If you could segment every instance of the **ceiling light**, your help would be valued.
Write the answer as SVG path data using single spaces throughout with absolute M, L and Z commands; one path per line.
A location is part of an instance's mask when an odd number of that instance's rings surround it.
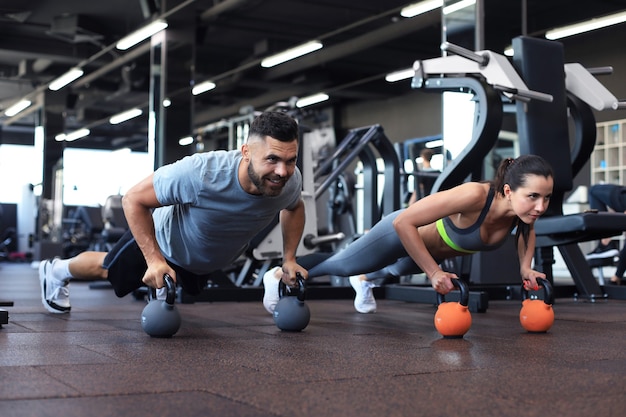
M 388 82 L 395 82 L 406 79 L 414 77 L 415 73 L 415 69 L 410 68 L 390 73 L 385 76 L 385 80 Z
M 90 134 L 90 130 L 86 128 L 82 128 L 82 129 L 77 130 L 65 135 L 64 140 L 69 142 L 72 141 L 76 140 L 89 135 Z
M 443 6 L 443 0 L 426 0 L 416 3 L 412 4 L 403 8 L 400 13 L 402 17 L 409 18 L 419 15 Z
M 199 84 L 198 84 L 192 88 L 192 94 L 194 95 L 198 95 L 210 90 L 214 89 L 216 86 L 216 84 L 210 81 L 206 81 Z
M 285 62 L 299 57 L 317 50 L 321 49 L 323 45 L 320 41 L 314 40 L 287 50 L 277 54 L 268 57 L 262 60 L 261 66 L 267 68 L 272 67 Z
M 142 41 L 167 28 L 168 24 L 163 20 L 156 20 L 151 23 L 135 31 L 118 41 L 116 45 L 117 49 L 122 50 L 126 50 L 134 46 Z
M 451 5 L 447 6 L 442 9 L 442 14 L 447 15 L 471 6 L 475 5 L 476 1 L 477 0 L 461 0 Z
M 179 145 L 184 146 L 192 144 L 194 142 L 194 138 L 190 136 L 188 136 L 178 140 Z
M 32 103 L 31 101 L 27 100 L 24 99 L 15 104 L 7 109 L 4 113 L 6 116 L 11 117 L 16 115 L 25 109 L 29 107 Z
M 59 90 L 82 76 L 85 72 L 79 68 L 73 68 L 50 83 L 48 87 L 50 90 L 55 91 Z
M 163 107 L 169 107 L 171 104 L 171 100 L 169 98 L 165 98 L 162 102 Z
M 514 50 L 512 46 L 513 45 L 510 45 L 506 47 L 503 52 L 505 56 L 509 56 L 510 57 L 514 56 Z
M 439 139 L 437 140 L 430 141 L 425 143 L 425 147 L 430 149 L 443 146 L 443 140 Z
M 118 114 L 117 114 L 113 116 L 109 119 L 110 124 L 111 124 L 115 125 L 126 121 L 138 116 L 142 114 L 143 113 L 142 109 L 134 108 Z
M 562 38 L 605 27 L 626 22 L 626 11 L 598 18 L 594 18 L 590 20 L 550 30 L 546 32 L 545 37 L 550 40 L 554 40 Z
M 319 93 L 313 95 L 301 98 L 296 101 L 296 107 L 300 108 L 315 104 L 321 102 L 325 101 L 329 99 L 328 95 L 324 93 Z

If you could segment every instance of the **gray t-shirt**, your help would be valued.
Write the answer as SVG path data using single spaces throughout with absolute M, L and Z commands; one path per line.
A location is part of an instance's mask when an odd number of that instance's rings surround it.
M 157 241 L 165 258 L 193 273 L 203 274 L 229 266 L 245 249 L 250 240 L 268 225 L 282 209 L 295 207 L 301 196 L 302 178 L 298 168 L 279 196 L 272 197 L 252 195 L 244 191 L 238 179 L 238 169 L 242 156 L 240 150 L 201 153 L 186 157 L 172 164 L 161 167 L 155 171 L 153 182 L 157 200 L 165 206 L 157 208 L 153 214 Z

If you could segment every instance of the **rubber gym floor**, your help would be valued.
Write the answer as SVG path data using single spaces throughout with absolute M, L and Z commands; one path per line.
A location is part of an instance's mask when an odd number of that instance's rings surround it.
M 9 322 L 0 329 L 0 417 L 39 416 L 177 416 L 251 416 L 379 416 L 623 416 L 626 409 L 626 301 L 611 300 L 592 303 L 560 298 L 554 303 L 555 323 L 547 334 L 529 334 L 519 324 L 520 301 L 490 301 L 486 313 L 472 313 L 473 325 L 463 339 L 443 339 L 432 325 L 436 306 L 381 299 L 376 314 L 365 315 L 354 312 L 351 299 L 333 300 L 308 300 L 312 318 L 304 332 L 281 332 L 259 302 L 207 302 L 177 305 L 183 317 L 180 331 L 171 339 L 150 338 L 141 328 L 140 316 L 145 303 L 130 296 L 118 299 L 111 290 L 91 289 L 89 283 L 71 283 L 72 313 L 64 315 L 48 314 L 41 304 L 37 272 L 28 264 L 0 263 L 0 300 L 15 302 L 8 310 Z

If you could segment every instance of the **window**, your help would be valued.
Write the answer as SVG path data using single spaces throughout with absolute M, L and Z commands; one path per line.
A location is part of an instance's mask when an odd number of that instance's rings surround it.
M 153 164 L 149 157 L 148 153 L 113 151 L 68 148 L 64 150 L 63 163 L 63 199 L 65 205 L 74 205 L 97 206 L 103 204 L 108 196 L 118 194 L 123 194 L 133 185 L 148 175 L 153 171 Z
M 41 151 L 37 151 L 35 147 L 31 146 L 15 145 L 4 144 L 0 146 L 0 180 L 2 184 L 0 187 L 0 202 L 7 203 L 18 203 L 22 200 L 23 188 L 30 184 L 35 185 L 41 183 L 42 175 L 42 158 Z

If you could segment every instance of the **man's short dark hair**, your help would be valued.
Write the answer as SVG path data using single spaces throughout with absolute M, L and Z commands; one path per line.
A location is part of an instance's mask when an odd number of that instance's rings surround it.
M 298 139 L 298 125 L 294 118 L 283 112 L 269 111 L 261 114 L 254 119 L 250 127 L 249 136 L 255 135 L 262 137 L 269 136 L 283 142 L 290 142 Z

